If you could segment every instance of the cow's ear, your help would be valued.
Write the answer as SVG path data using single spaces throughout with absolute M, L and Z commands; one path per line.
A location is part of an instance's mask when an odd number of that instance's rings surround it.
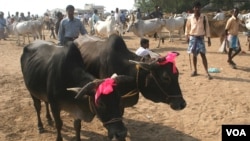
M 171 52 L 176 54 L 176 56 L 177 56 L 181 55 L 179 54 L 181 53 L 173 51 Z
M 85 95 L 89 95 L 90 96 L 95 94 L 95 90 L 97 86 L 101 84 L 103 81 L 104 80 L 95 80 L 91 82 L 90 82 L 82 87 L 81 89 L 75 97 L 75 99 L 79 99 Z
M 120 75 L 116 76 L 115 78 L 113 78 L 115 81 L 117 85 L 126 85 L 126 84 L 135 82 L 134 78 L 135 80 L 135 78 L 130 76 L 124 75 Z

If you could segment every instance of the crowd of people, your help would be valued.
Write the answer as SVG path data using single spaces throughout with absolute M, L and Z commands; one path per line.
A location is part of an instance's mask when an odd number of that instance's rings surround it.
M 194 70 L 191 75 L 193 77 L 198 75 L 197 67 L 198 55 L 200 55 L 202 60 L 203 65 L 207 74 L 208 79 L 212 79 L 212 77 L 208 71 L 208 61 L 206 57 L 206 48 L 204 36 L 208 38 L 208 45 L 206 46 L 211 46 L 210 33 L 210 28 L 207 16 L 200 12 L 201 8 L 201 3 L 196 1 L 192 8 L 193 13 L 187 20 L 185 28 L 185 35 L 188 43 L 187 52 L 192 54 L 192 62 Z M 57 12 L 56 15 L 57 20 L 55 24 L 50 28 L 52 30 L 50 37 L 56 38 L 56 34 L 60 45 L 65 45 L 68 41 L 72 41 L 77 38 L 80 34 L 83 35 L 88 33 L 84 25 L 80 20 L 74 16 L 74 11 L 75 9 L 73 5 L 68 5 L 66 8 L 66 12 L 67 16 L 62 14 L 61 12 Z M 233 60 L 234 57 L 240 53 L 241 49 L 240 43 L 238 39 L 238 36 L 240 20 L 237 17 L 240 11 L 234 7 L 232 17 L 228 19 L 227 23 L 225 27 L 225 32 L 229 47 L 228 56 L 227 62 L 233 67 L 231 68 L 237 69 L 236 64 Z M 26 17 L 24 13 L 20 13 L 16 12 L 16 15 L 8 16 L 7 20 L 5 20 L 3 12 L 0 12 L 0 39 L 6 40 L 4 33 L 5 28 L 7 23 L 13 23 L 13 21 L 17 21 L 17 22 L 29 20 L 37 18 L 28 12 Z M 163 18 L 163 14 L 159 6 L 155 6 L 155 10 L 150 13 L 148 12 L 143 16 L 139 7 L 134 14 L 137 20 L 143 20 L 141 18 L 146 16 L 152 18 Z M 149 40 L 143 37 L 140 41 L 140 46 L 135 53 L 140 56 L 150 57 L 150 53 L 153 53 L 149 49 Z M 116 24 L 124 25 L 126 21 L 126 13 L 120 11 L 117 7 L 114 12 L 111 12 L 114 17 Z M 96 9 L 94 9 L 93 14 L 90 18 L 91 18 L 93 26 L 97 21 L 101 20 Z M 216 15 L 213 19 L 220 20 L 225 18 L 222 11 L 218 10 Z M 85 14 L 83 18 L 88 18 Z M 190 61 L 191 64 L 191 58 Z

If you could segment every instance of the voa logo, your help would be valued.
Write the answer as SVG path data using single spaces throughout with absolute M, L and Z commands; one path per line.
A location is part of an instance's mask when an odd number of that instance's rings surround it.
M 246 136 L 246 133 L 244 129 L 226 129 L 226 132 L 228 136 Z

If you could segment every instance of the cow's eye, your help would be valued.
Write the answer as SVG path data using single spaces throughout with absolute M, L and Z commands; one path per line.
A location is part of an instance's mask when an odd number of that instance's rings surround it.
M 104 103 L 100 100 L 98 100 L 97 105 L 96 105 L 98 109 L 102 110 L 106 109 L 106 107 L 105 103 Z
M 169 83 L 171 81 L 171 77 L 166 73 L 163 73 L 162 77 L 161 78 L 163 81 Z

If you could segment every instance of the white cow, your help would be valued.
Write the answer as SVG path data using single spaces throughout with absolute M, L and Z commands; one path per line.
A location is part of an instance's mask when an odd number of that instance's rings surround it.
M 225 15 L 224 12 L 220 12 L 216 13 L 216 15 L 212 18 L 215 20 L 224 20 L 225 19 Z
M 12 32 L 16 35 L 17 39 L 17 42 L 19 46 L 20 44 L 20 35 L 24 36 L 23 37 L 23 41 L 24 40 L 23 44 L 25 44 L 25 35 L 27 35 L 28 37 L 29 42 L 30 42 L 29 38 L 28 34 L 31 34 L 32 35 L 34 39 L 38 39 L 38 38 L 42 39 L 42 35 L 43 23 L 41 21 L 35 20 L 33 21 L 29 21 L 17 22 L 13 23 L 13 30 Z
M 42 32 L 43 32 L 44 28 L 44 22 L 39 20 L 34 20 L 29 22 L 32 22 L 35 30 L 33 32 L 35 33 L 36 37 L 34 38 L 38 39 L 42 39 L 46 37 L 42 37 L 44 36 Z
M 166 23 L 162 20 L 158 18 L 153 19 L 143 20 L 138 20 L 130 22 L 128 25 L 127 32 L 131 31 L 137 36 L 141 38 L 142 38 L 146 35 L 154 35 L 156 32 L 159 36 L 160 34 L 160 33 L 165 24 Z M 159 41 L 158 48 L 160 44 L 160 39 Z M 161 40 L 161 37 L 160 38 Z
M 247 19 L 245 22 L 246 27 L 250 32 L 250 19 Z
M 184 17 L 182 18 L 187 19 L 190 15 L 191 17 L 191 14 L 186 12 L 182 12 L 182 13 L 177 14 L 179 13 L 174 14 L 174 16 L 170 16 L 169 18 Z
M 171 34 L 175 33 L 173 32 L 177 30 L 179 32 L 179 36 L 181 40 L 182 38 L 181 33 L 185 33 L 184 32 L 185 18 L 183 17 L 174 17 L 176 18 L 164 19 L 165 23 L 165 27 L 169 32 L 169 41 L 173 42 L 173 35 Z
M 140 20 L 135 20 L 134 22 L 130 22 L 128 26 L 127 31 L 128 32 L 132 31 L 135 35 L 142 38 L 143 37 L 146 35 L 152 35 L 157 32 L 160 32 L 163 27 L 164 27 L 165 23 L 165 22 L 158 18 L 154 18 L 156 19 Z
M 250 51 L 250 18 L 248 19 L 246 19 L 245 24 L 246 27 L 248 31 L 246 32 L 242 32 L 246 35 L 247 39 L 247 43 L 246 43 L 248 47 L 248 51 Z
M 95 25 L 92 26 L 94 26 L 95 34 L 99 36 L 106 37 L 108 37 L 113 34 L 117 34 L 121 35 L 122 31 L 122 26 L 119 25 L 115 23 L 115 19 L 114 16 L 108 16 L 105 21 L 97 21 Z
M 245 13 L 247 14 L 238 14 L 238 18 L 242 21 L 244 22 L 248 19 L 250 19 L 250 13 Z

